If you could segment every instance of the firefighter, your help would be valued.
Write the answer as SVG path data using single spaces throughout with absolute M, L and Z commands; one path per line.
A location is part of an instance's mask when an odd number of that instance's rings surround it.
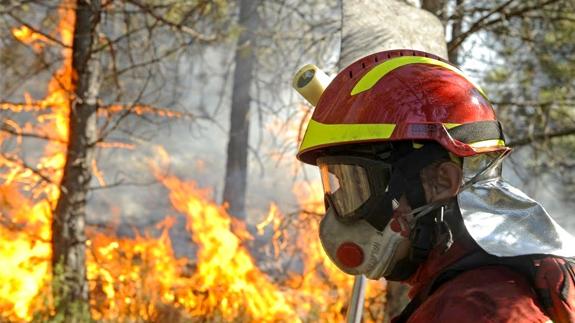
M 484 92 L 457 68 L 441 58 L 428 53 L 412 50 L 393 50 L 376 53 L 360 59 L 337 74 L 320 96 L 297 154 L 299 161 L 319 167 L 325 195 L 326 214 L 322 217 L 319 235 L 324 251 L 340 269 L 348 274 L 406 282 L 412 286 L 410 293 L 412 300 L 394 322 L 548 322 L 573 322 L 575 318 L 575 275 L 570 257 L 575 256 L 575 239 L 555 222 L 539 204 L 501 178 L 501 163 L 511 150 L 506 145 L 502 129 Z

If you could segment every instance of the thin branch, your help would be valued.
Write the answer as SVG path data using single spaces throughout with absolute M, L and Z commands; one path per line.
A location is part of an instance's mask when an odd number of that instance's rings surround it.
M 29 170 L 37 176 L 42 180 L 49 184 L 56 185 L 63 193 L 65 190 L 65 188 L 60 186 L 60 184 L 53 181 L 52 179 L 45 175 L 39 170 L 29 165 L 25 162 L 23 160 L 17 159 L 2 153 L 0 153 L 0 157 L 9 162 L 17 165 L 21 167 L 22 168 Z
M 139 187 L 145 187 L 157 184 L 158 182 L 157 180 L 146 182 L 124 182 L 123 180 L 119 180 L 119 181 L 109 184 L 101 186 L 97 186 L 89 187 L 88 190 L 93 191 L 113 188 L 130 186 Z
M 560 137 L 575 135 L 575 128 L 568 128 L 559 131 L 553 132 L 548 132 L 539 134 L 535 134 L 531 136 L 524 138 L 511 141 L 507 145 L 510 147 L 517 147 L 527 145 L 538 141 L 550 139 Z
M 151 78 L 151 74 L 149 73 L 147 78 L 139 92 L 137 97 L 133 104 L 128 107 L 128 109 L 124 110 L 121 115 L 111 127 L 109 127 L 109 118 L 106 122 L 99 132 L 100 132 L 100 137 L 99 135 L 98 141 L 103 141 L 107 136 L 110 133 L 119 127 L 121 121 L 128 116 L 132 110 L 135 106 L 135 102 L 140 100 L 144 94 L 144 93 Z M 101 105 L 98 109 L 102 109 Z M 117 73 L 115 77 L 117 77 Z
M 130 66 L 127 67 L 123 69 L 117 70 L 116 75 L 113 77 L 117 78 L 118 76 L 123 74 L 129 71 L 157 63 L 162 61 L 163 59 L 168 57 L 176 53 L 182 49 L 187 47 L 191 44 L 187 43 L 184 43 L 179 46 L 166 51 L 159 56 L 153 58 L 149 60 L 138 63 L 134 63 Z
M 191 36 L 195 39 L 204 42 L 210 42 L 214 41 L 218 39 L 217 35 L 207 35 L 203 34 L 188 26 L 181 24 L 174 23 L 155 11 L 147 5 L 137 0 L 128 0 L 128 2 L 138 7 L 152 17 L 158 21 L 177 30 L 185 33 Z
M 459 47 L 468 36 L 487 25 L 492 23 L 498 19 L 492 20 L 494 21 L 485 22 L 486 20 L 495 14 L 499 13 L 513 2 L 515 0 L 509 0 L 495 8 L 479 19 L 474 23 L 471 26 L 468 30 L 455 36 L 453 39 L 448 42 L 448 50 L 451 51 Z M 459 19 L 463 20 L 463 15 L 461 15 Z M 499 21 L 503 18 L 500 16 Z
M 9 126 L 4 123 L 0 127 L 0 132 L 4 132 L 15 136 L 26 137 L 45 140 L 49 141 L 58 142 L 64 144 L 66 143 L 66 141 L 61 139 L 45 135 L 33 133 L 16 131 L 16 130 Z
M 70 48 L 72 47 L 65 44 L 60 40 L 50 35 L 43 32 L 31 25 L 27 23 L 15 15 L 11 12 L 7 14 L 9 15 L 9 16 L 20 24 L 26 27 L 32 31 L 32 32 L 40 35 L 48 40 L 57 44 L 63 47 L 64 48 Z
M 469 29 L 454 38 L 448 42 L 448 51 L 450 52 L 459 47 L 469 36 L 478 31 L 513 17 L 520 16 L 527 13 L 532 10 L 541 9 L 546 6 L 559 1 L 560 0 L 548 0 L 540 4 L 529 6 L 513 11 L 507 13 L 502 11 L 515 0 L 509 0 L 495 8 L 484 16 L 480 18 L 469 27 Z M 498 13 L 500 13 L 500 17 L 490 20 L 487 19 Z

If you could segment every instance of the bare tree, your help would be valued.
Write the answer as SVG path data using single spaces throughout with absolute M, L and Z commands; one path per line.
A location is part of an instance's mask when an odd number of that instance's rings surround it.
M 83 322 L 89 317 L 88 286 L 86 278 L 85 249 L 85 212 L 86 198 L 91 178 L 91 168 L 97 136 L 97 105 L 96 101 L 100 84 L 100 74 L 98 58 L 93 50 L 101 13 L 101 4 L 99 0 L 92 1 L 78 0 L 76 4 L 76 16 L 74 32 L 72 69 L 75 76 L 72 81 L 73 100 L 70 104 L 69 126 L 70 132 L 67 145 L 66 161 L 60 186 L 61 193 L 57 203 L 52 224 L 52 239 L 54 282 L 54 298 L 58 300 L 57 312 L 64 314 L 64 319 L 69 322 Z
M 239 25 L 242 29 L 236 45 L 234 62 L 235 66 L 232 89 L 232 98 L 230 120 L 230 127 L 228 139 L 226 170 L 223 198 L 224 202 L 229 203 L 229 210 L 231 214 L 241 219 L 245 219 L 245 198 L 247 185 L 250 114 L 251 97 L 250 93 L 254 72 L 256 44 L 256 35 L 259 23 L 259 18 L 257 10 L 259 1 L 239 0 Z

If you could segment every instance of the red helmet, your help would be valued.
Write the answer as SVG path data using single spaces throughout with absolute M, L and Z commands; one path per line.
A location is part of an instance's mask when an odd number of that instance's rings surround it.
M 420 51 L 410 50 L 391 50 L 373 54 L 358 60 L 339 73 L 322 94 L 309 123 L 297 155 L 298 159 L 306 163 L 314 164 L 321 151 L 327 148 L 358 143 L 407 140 L 432 140 L 437 142 L 448 151 L 460 157 L 465 157 L 488 152 L 509 150 L 505 144 L 502 130 L 491 105 L 482 90 L 463 74 L 459 69 L 437 56 Z

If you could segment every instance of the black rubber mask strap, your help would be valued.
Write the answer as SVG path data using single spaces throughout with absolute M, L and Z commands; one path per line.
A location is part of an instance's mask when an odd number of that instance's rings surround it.
M 412 209 L 415 209 L 426 204 L 425 192 L 420 177 L 421 170 L 433 162 L 443 157 L 448 157 L 447 152 L 437 144 L 428 143 L 419 149 L 410 148 L 403 151 L 406 155 L 402 158 L 396 159 L 392 164 L 392 172 L 387 191 L 383 194 L 376 196 L 375 206 L 377 207 L 371 211 L 365 219 L 368 223 L 381 232 L 389 222 L 393 214 L 393 200 L 399 201 L 402 195 L 405 195 Z
M 426 198 L 420 174 L 423 169 L 434 162 L 440 160 L 444 157 L 448 157 L 447 152 L 433 145 L 428 145 L 418 150 L 397 161 L 398 171 L 405 174 L 405 186 L 404 193 L 412 209 L 420 208 L 428 204 Z M 414 264 L 420 264 L 426 259 L 434 244 L 434 217 L 428 215 L 416 220 L 410 235 L 410 239 L 412 243 L 409 260 Z
M 370 213 L 366 220 L 375 228 L 382 231 L 391 219 L 393 212 L 393 200 L 398 201 L 404 193 L 412 209 L 420 207 L 426 204 L 425 193 L 421 182 L 420 175 L 421 170 L 434 161 L 442 157 L 446 157 L 448 154 L 437 145 L 431 144 L 427 144 L 419 149 L 412 149 L 406 156 L 395 161 L 392 165 L 392 172 L 389 184 L 388 189 L 384 194 L 377 197 L 377 210 Z
M 421 171 L 427 166 L 443 157 L 448 157 L 447 153 L 442 149 L 432 144 L 428 144 L 423 147 L 414 151 L 410 154 L 394 163 L 402 174 L 404 176 L 406 188 L 404 192 L 412 209 L 419 208 L 427 203 L 423 186 L 420 175 Z
M 393 212 L 393 200 L 399 201 L 400 198 L 407 188 L 405 179 L 399 170 L 393 172 L 389 183 L 388 190 L 384 195 L 379 195 L 377 203 L 379 211 L 370 213 L 366 220 L 375 228 L 380 231 L 382 231 L 391 219 Z

